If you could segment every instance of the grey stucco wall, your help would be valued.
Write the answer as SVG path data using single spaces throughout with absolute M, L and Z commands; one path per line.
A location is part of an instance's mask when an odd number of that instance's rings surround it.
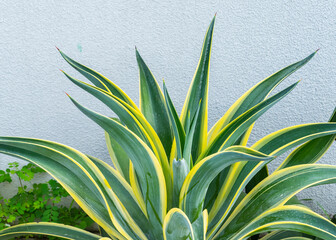
M 84 116 L 71 104 L 64 91 L 68 92 L 81 103 L 102 113 L 111 114 L 106 108 L 67 80 L 60 72 L 59 68 L 83 80 L 81 76 L 65 63 L 54 47 L 56 45 L 70 56 L 104 74 L 117 84 L 138 102 L 138 73 L 134 51 L 135 44 L 158 80 L 164 78 L 173 100 L 180 111 L 197 63 L 205 31 L 213 15 L 217 12 L 211 62 L 209 112 L 209 127 L 215 123 L 238 97 L 259 81 L 283 67 L 305 57 L 318 48 L 322 49 L 311 62 L 280 85 L 279 90 L 299 79 L 303 79 L 295 90 L 260 119 L 255 126 L 250 143 L 269 133 L 288 126 L 304 123 L 326 121 L 336 104 L 336 58 L 336 1 L 331 0 L 277 1 L 222 1 L 218 0 L 206 1 L 187 0 L 183 1 L 115 1 L 30 1 L 2 0 L 0 4 L 0 70 L 1 74 L 0 101 L 0 135 L 35 137 L 64 143 L 86 153 L 108 161 L 102 130 Z M 336 213 L 336 191 L 335 184 L 306 190 L 300 196 L 306 198 L 314 198 L 331 213 Z M 336 165 L 336 149 L 335 144 L 320 162 Z M 0 169 L 14 159 L 0 154 Z M 280 161 L 273 163 L 273 169 Z

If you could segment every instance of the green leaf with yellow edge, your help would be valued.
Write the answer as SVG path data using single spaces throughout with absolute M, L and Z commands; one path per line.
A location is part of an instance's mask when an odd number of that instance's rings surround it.
M 133 230 L 127 225 L 123 225 L 123 218 L 120 214 L 112 199 L 108 188 L 104 182 L 104 176 L 85 155 L 70 147 L 57 143 L 44 140 L 27 138 L 7 137 L 0 137 L 0 152 L 9 155 L 23 159 L 33 163 L 45 170 L 54 178 L 58 181 L 84 211 L 107 232 L 111 235 L 125 239 L 120 233 L 127 235 L 129 234 L 133 236 L 137 239 L 136 235 L 133 234 Z
M 199 106 L 193 118 L 191 120 L 190 114 L 188 114 L 188 118 L 187 122 L 190 122 L 190 126 L 186 134 L 185 143 L 183 151 L 183 157 L 186 161 L 188 164 L 190 170 L 193 166 L 192 151 L 193 142 L 197 124 L 197 120 L 200 112 L 201 100 L 199 104 Z
M 113 165 L 127 182 L 130 182 L 129 177 L 129 159 L 126 152 L 124 151 L 118 143 L 118 141 L 110 137 L 108 133 L 105 132 L 105 137 L 107 148 L 109 152 L 110 157 L 113 164 Z
M 186 132 L 190 127 L 186 125 L 189 112 L 192 119 L 195 114 L 198 108 L 199 108 L 198 103 L 202 100 L 200 107 L 200 114 L 198 115 L 196 128 L 193 139 L 192 152 L 192 158 L 195 162 L 197 159 L 199 154 L 205 149 L 207 142 L 208 109 L 208 95 L 209 75 L 210 61 L 211 49 L 213 33 L 214 25 L 216 16 L 215 16 L 209 26 L 204 40 L 202 49 L 201 54 L 198 65 L 187 95 L 182 111 L 181 116 L 181 121 Z
M 127 103 L 128 104 L 133 108 L 138 111 L 140 111 L 139 110 L 135 103 L 131 100 L 129 96 L 121 90 L 118 86 L 101 74 L 75 61 L 69 57 L 60 50 L 58 49 L 62 57 L 75 69 L 79 72 L 91 82 L 96 86 L 101 89 L 108 92 Z
M 163 172 L 160 165 L 159 161 L 147 145 L 138 137 L 132 132 L 114 120 L 99 114 L 84 107 L 71 98 L 70 98 L 77 108 L 101 127 L 112 137 L 117 139 L 120 145 L 127 153 L 139 178 L 139 182 L 141 186 L 142 193 L 146 206 L 148 218 L 154 229 L 158 230 L 160 225 L 161 227 L 166 214 L 167 204 L 167 190 Z
M 140 202 L 137 201 L 136 197 L 133 192 L 131 187 L 126 181 L 120 174 L 119 172 L 106 163 L 92 156 L 88 156 L 90 159 L 98 168 L 102 173 L 106 179 L 109 185 L 112 186 L 113 191 L 122 203 L 127 203 L 125 207 L 132 218 L 145 234 L 145 235 L 150 237 L 155 238 L 150 228 L 150 224 L 147 218 L 147 214 L 145 205 L 140 205 Z
M 139 136 L 142 140 L 146 142 L 150 145 L 148 138 L 142 124 L 140 124 L 138 119 L 134 115 L 134 110 L 126 103 L 114 96 L 105 91 L 102 90 L 97 87 L 91 85 L 76 79 L 67 74 L 68 73 L 63 72 L 66 77 L 72 82 L 94 96 L 107 106 L 116 114 L 117 114 L 121 122 L 126 125 L 129 129 Z
M 163 170 L 166 182 L 167 188 L 168 193 L 171 193 L 172 189 L 172 178 L 167 156 L 164 149 L 162 144 L 158 136 L 151 126 L 144 117 L 141 113 L 135 110 L 126 103 L 122 101 L 114 96 L 109 94 L 98 88 L 90 85 L 81 81 L 77 80 L 66 74 L 67 77 L 75 84 L 94 96 L 107 106 L 118 115 L 122 123 L 124 124 L 147 144 L 151 148 L 158 160 L 159 160 Z M 119 162 L 120 165 L 127 164 L 125 163 Z M 129 173 L 124 172 L 125 176 Z M 168 196 L 172 197 L 172 195 L 168 194 Z
M 208 223 L 208 212 L 206 208 L 202 213 L 197 219 L 197 220 L 192 223 L 192 225 L 194 236 L 194 240 L 204 240 L 206 239 L 206 235 Z
M 278 156 L 283 153 L 295 146 L 299 145 L 309 140 L 324 136 L 336 134 L 336 123 L 309 123 L 285 128 L 270 134 L 264 137 L 250 147 L 269 155 L 276 155 Z
M 208 144 L 207 150 L 205 150 L 203 154 L 201 154 L 199 160 L 203 157 L 216 152 L 220 150 L 223 150 L 228 147 L 234 145 L 238 138 L 263 114 L 269 109 L 286 96 L 295 88 L 298 82 L 293 84 L 280 92 L 256 105 L 232 121 L 221 130 L 213 141 Z
M 216 232 L 228 215 L 239 195 L 244 189 L 248 183 L 266 164 L 265 162 L 258 163 L 252 162 L 245 163 L 247 164 L 239 163 L 232 165 L 227 177 L 228 180 L 223 184 L 215 201 L 215 203 L 209 213 L 209 231 L 208 235 L 211 236 Z M 250 147 L 254 149 L 269 155 L 279 156 L 280 155 L 288 150 L 305 142 L 319 137 L 336 134 L 336 123 L 314 123 L 310 124 L 306 124 L 288 127 L 267 135 Z
M 279 206 L 283 206 L 288 200 L 302 190 L 311 186 L 329 183 L 336 183 L 336 166 L 324 165 L 308 164 L 306 165 L 300 165 L 287 168 L 274 173 L 261 182 L 249 193 L 246 196 L 234 210 L 230 216 L 225 222 L 214 237 L 218 237 L 220 234 L 223 239 L 229 239 L 233 237 L 238 233 L 246 229 L 246 226 L 250 225 L 251 219 L 256 219 L 263 214 L 267 214 L 268 211 Z M 336 227 L 332 230 L 336 233 Z M 257 209 L 256 206 L 260 206 Z
M 207 189 L 210 184 L 215 177 L 224 169 L 237 162 L 255 161 L 257 162 L 264 161 L 268 161 L 274 158 L 256 151 L 242 146 L 240 147 L 234 147 L 233 149 L 229 148 L 224 151 L 211 155 L 205 158 L 194 166 L 189 173 L 186 178 L 183 184 L 180 194 L 180 207 L 186 214 L 192 223 L 199 217 L 203 209 L 203 205 Z
M 325 136 L 309 141 L 296 149 L 292 152 L 280 166 L 278 169 L 280 169 L 286 166 L 292 166 L 300 164 L 313 163 L 319 160 L 332 144 L 336 136 L 336 134 L 332 134 L 334 135 L 329 135 Z M 266 166 L 260 170 L 254 177 L 247 186 L 246 189 L 247 192 L 251 191 L 252 188 L 269 175 L 267 167 Z M 329 121 L 330 122 L 336 122 L 335 109 Z
M 27 235 L 32 235 L 32 234 L 36 235 L 51 236 L 58 237 L 64 239 L 71 239 L 78 240 L 82 239 L 89 240 L 100 240 L 103 238 L 100 236 L 92 233 L 88 231 L 85 231 L 81 229 L 70 226 L 57 223 L 41 222 L 37 223 L 29 223 L 21 224 L 4 229 L 0 231 L 0 240 L 7 240 Z
M 305 124 L 291 127 L 283 129 L 267 136 L 261 139 L 251 147 L 270 155 L 279 155 L 290 149 L 294 146 L 300 145 L 310 139 L 305 136 L 306 134 L 312 136 L 312 139 L 315 139 L 314 132 L 319 131 L 323 131 L 331 126 L 336 126 L 336 123 L 318 123 L 314 124 Z M 246 188 L 247 192 L 251 191 L 257 184 L 269 175 L 267 168 L 264 167 L 259 171 L 249 183 Z M 320 137 L 331 135 L 335 135 L 336 131 L 330 130 L 332 131 L 325 131 L 325 133 L 321 135 L 319 134 Z M 290 142 L 292 138 L 295 140 L 291 143 L 285 144 L 282 143 Z M 298 136 L 302 136 L 301 138 Z
M 336 134 L 332 134 L 334 135 L 330 135 L 319 138 L 309 141 L 306 143 L 295 149 L 282 163 L 279 167 L 278 170 L 284 168 L 296 165 L 314 163 L 318 161 L 324 154 L 327 151 L 334 141 L 336 137 Z M 336 108 L 335 108 L 332 115 L 329 120 L 329 122 L 336 122 Z
M 170 154 L 171 148 L 173 140 L 173 134 L 168 116 L 169 115 L 166 107 L 165 100 L 163 96 L 162 92 L 158 84 L 153 75 L 136 49 L 136 57 L 138 64 L 139 68 L 140 82 L 140 110 L 147 120 L 152 126 L 159 137 L 165 149 L 167 156 L 171 155 Z
M 164 240 L 195 240 L 194 238 L 192 226 L 188 218 L 184 212 L 180 209 L 176 208 L 172 208 L 167 214 L 164 220 L 163 227 L 163 232 Z
M 185 141 L 185 132 L 182 125 L 175 108 L 172 102 L 166 87 L 165 83 L 163 81 L 163 86 L 165 101 L 168 112 L 169 119 L 173 130 L 177 153 L 177 159 L 182 159 L 183 152 Z
M 290 230 L 299 232 L 325 239 L 336 239 L 336 225 L 330 221 L 307 208 L 302 207 L 298 206 L 280 206 L 267 211 L 251 221 L 250 221 L 249 225 L 240 231 L 235 233 L 230 239 L 245 239 L 251 236 L 256 234 L 261 233 L 272 231 L 283 230 Z M 307 239 L 311 239 L 306 237 L 292 236 L 294 237 L 282 238 L 275 238 L 278 239 L 286 239 L 291 240 L 300 239 L 298 240 Z M 217 238 L 219 239 L 227 239 L 224 233 L 223 236 Z
M 304 59 L 288 66 L 268 77 L 260 82 L 250 89 L 235 102 L 229 109 L 225 114 L 212 128 L 209 132 L 208 137 L 208 141 L 212 141 L 225 126 L 230 122 L 266 98 L 274 88 L 280 84 L 284 79 L 293 73 L 304 65 L 311 60 L 317 51 L 316 51 Z

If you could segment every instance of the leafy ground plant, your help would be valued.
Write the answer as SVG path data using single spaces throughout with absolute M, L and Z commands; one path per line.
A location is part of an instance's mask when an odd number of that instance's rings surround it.
M 44 170 L 30 163 L 22 167 L 21 168 L 17 162 L 8 163 L 8 168 L 4 170 L 0 170 L 0 184 L 10 183 L 10 185 L 7 184 L 7 188 L 17 188 L 17 193 L 13 196 L 9 198 L 6 198 L 0 194 L 0 230 L 4 229 L 10 226 L 25 223 L 37 221 L 62 223 L 84 229 L 93 224 L 93 220 L 86 215 L 86 213 L 77 207 L 74 207 L 74 200 L 72 200 L 69 206 L 65 206 L 59 203 L 70 195 L 68 193 L 58 182 L 53 179 L 48 180 L 47 182 L 35 183 L 32 182 L 37 174 L 42 175 L 46 174 Z M 19 182 L 19 186 L 13 186 L 13 181 L 15 177 Z M 61 239 L 50 236 L 49 239 Z
M 329 122 L 306 124 L 285 128 L 268 135 L 247 148 L 246 144 L 254 123 L 261 115 L 287 95 L 297 86 L 298 82 L 269 97 L 270 93 L 288 76 L 307 63 L 316 53 L 316 51 L 304 59 L 288 66 L 260 82 L 240 97 L 218 122 L 208 132 L 208 95 L 210 56 L 215 20 L 215 16 L 206 33 L 199 62 L 188 92 L 181 115 L 178 115 L 165 85 L 162 90 L 137 50 L 136 55 L 140 77 L 140 108 L 133 102 L 130 97 L 111 81 L 99 73 L 75 61 L 59 50 L 63 58 L 94 85 L 80 81 L 63 72 L 69 80 L 98 99 L 117 115 L 118 119 L 107 117 L 85 107 L 69 96 L 76 107 L 104 130 L 107 144 L 114 167 L 94 157 L 86 155 L 68 146 L 44 140 L 14 137 L 0 137 L 0 152 L 33 162 L 48 172 L 60 183 L 91 218 L 104 230 L 101 236 L 60 224 L 40 223 L 31 223 L 5 229 L 0 232 L 1 239 L 33 232 L 73 239 L 127 239 L 186 240 L 223 239 L 228 240 L 247 239 L 266 232 L 264 239 L 279 239 L 277 234 L 285 230 L 287 239 L 307 239 L 290 235 L 297 232 L 325 239 L 336 239 L 336 226 L 331 221 L 296 203 L 295 196 L 300 190 L 313 186 L 336 182 L 336 166 L 315 164 L 332 143 L 336 135 L 335 110 Z M 272 160 L 297 146 L 275 172 L 269 174 L 266 167 Z

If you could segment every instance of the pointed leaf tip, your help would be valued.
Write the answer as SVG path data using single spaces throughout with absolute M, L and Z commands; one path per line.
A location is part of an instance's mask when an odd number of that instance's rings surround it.
M 319 48 L 314 52 L 316 53 L 321 49 Z
M 58 51 L 60 51 L 60 49 L 56 46 L 55 46 Z
M 71 98 L 69 94 L 66 92 L 65 93 L 66 95 Z

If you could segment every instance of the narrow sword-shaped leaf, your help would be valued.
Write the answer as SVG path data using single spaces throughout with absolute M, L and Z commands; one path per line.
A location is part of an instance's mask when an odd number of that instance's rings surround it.
M 167 214 L 164 220 L 163 227 L 163 232 L 164 240 L 195 240 L 194 238 L 192 226 L 188 218 L 185 214 L 184 212 L 177 208 L 172 208 Z
M 270 134 L 264 137 L 250 147 L 269 155 L 276 155 L 278 156 L 293 147 L 301 144 L 309 140 L 324 136 L 336 134 L 336 123 L 312 123 L 308 124 L 304 124 L 285 128 Z
M 262 152 L 265 154 L 278 156 L 291 148 L 299 145 L 307 141 L 320 137 L 328 135 L 336 134 L 336 123 L 314 123 L 312 124 L 307 124 L 294 126 L 283 129 L 270 134 L 261 139 L 250 148 L 252 148 Z M 209 214 L 209 226 L 208 237 L 213 235 L 216 232 L 223 222 L 240 194 L 244 189 L 253 176 L 254 176 L 267 164 L 264 162 L 259 163 L 249 162 L 245 164 L 239 163 L 231 167 L 235 167 L 226 178 L 231 179 L 237 179 L 234 181 L 229 181 L 224 184 L 221 189 L 220 192 L 226 191 L 226 195 L 219 194 L 218 197 L 221 198 L 217 201 L 219 205 L 215 209 L 217 210 L 212 213 L 212 208 Z M 270 140 L 273 144 L 268 144 Z M 288 131 L 290 134 L 286 135 Z
M 110 196 L 106 191 L 105 184 L 101 182 L 104 177 L 91 161 L 83 154 L 67 146 L 57 143 L 44 140 L 27 138 L 7 137 L 0 137 L 0 152 L 6 154 L 20 158 L 32 162 L 45 170 L 59 182 L 79 205 L 87 214 L 110 234 L 124 238 L 120 234 L 129 236 L 126 231 L 137 239 L 136 235 L 132 235 L 133 231 L 123 224 L 122 216 L 119 215 L 115 218 L 111 211 L 118 212 L 113 202 L 111 202 Z M 128 228 L 125 231 L 123 227 Z M 120 233 L 115 230 L 116 227 Z
M 145 141 L 152 150 L 159 161 L 162 167 L 165 177 L 169 200 L 169 204 L 171 202 L 172 192 L 172 178 L 167 156 L 160 140 L 156 133 L 141 113 L 135 110 L 126 103 L 112 95 L 105 92 L 96 87 L 92 86 L 88 84 L 75 79 L 68 75 L 66 75 L 72 82 L 94 96 L 107 106 L 118 115 L 123 124 L 124 124 L 144 141 Z
M 328 127 L 328 124 L 336 124 L 334 123 L 326 123 L 326 125 L 321 125 L 317 124 L 311 124 L 301 125 L 298 130 L 295 126 L 289 128 L 285 128 L 288 129 L 282 132 L 280 131 L 273 133 L 260 140 L 251 147 L 257 149 L 263 152 L 269 152 L 270 155 L 280 154 L 290 149 L 292 145 L 279 147 L 280 144 L 287 141 L 292 138 L 297 139 L 295 145 L 300 145 L 300 143 L 306 142 L 304 135 L 302 139 L 300 139 L 295 135 L 311 131 L 315 131 L 315 127 L 317 129 L 321 128 L 322 129 Z M 246 189 L 247 192 L 251 191 L 253 187 L 269 175 L 266 166 L 260 170 L 254 177 L 247 186 Z M 333 137 L 335 134 L 330 135 L 328 132 L 326 138 L 331 137 L 332 139 L 328 138 L 329 142 L 331 139 L 330 145 L 332 142 Z M 278 149 L 271 154 L 271 149 Z M 316 154 L 323 154 L 323 149 L 322 152 Z M 323 137 L 324 135 L 320 136 Z
M 105 132 L 105 137 L 108 151 L 112 162 L 114 166 L 126 181 L 129 182 L 129 159 L 126 153 L 120 146 L 118 143 L 118 141 L 110 137 L 108 133 Z
M 257 104 L 267 97 L 270 92 L 284 80 L 284 79 L 310 61 L 317 51 L 316 51 L 304 59 L 286 67 L 263 80 L 257 84 L 249 90 L 236 101 L 219 121 L 213 126 L 208 135 L 208 142 L 214 139 L 217 135 L 226 125 L 237 117 Z
M 144 201 L 144 197 L 143 197 L 139 183 L 138 178 L 136 174 L 135 170 L 131 161 L 130 162 L 129 174 L 130 178 L 130 184 L 132 188 L 136 198 L 139 204 L 146 214 L 147 214 L 146 207 L 146 205 Z M 147 217 L 149 216 L 147 215 L 146 215 Z
M 138 174 L 142 192 L 144 199 L 149 220 L 155 229 L 157 229 L 161 226 L 166 213 L 167 205 L 166 185 L 161 167 L 158 161 L 153 153 L 145 143 L 132 132 L 114 120 L 99 114 L 88 109 L 77 103 L 74 99 L 70 98 L 77 108 L 100 126 L 113 137 L 118 139 L 119 143 L 127 153 L 134 166 L 136 173 Z
M 237 162 L 255 161 L 258 162 L 263 161 L 267 161 L 274 158 L 261 153 L 257 151 L 251 150 L 245 152 L 246 147 L 236 147 L 233 151 L 229 148 L 222 152 L 217 153 L 209 156 L 201 161 L 193 167 L 187 176 L 182 187 L 180 195 L 180 207 L 186 214 L 192 223 L 199 217 L 203 210 L 203 205 L 207 189 L 213 179 L 224 169 Z
M 230 146 L 234 145 L 241 135 L 261 116 L 269 109 L 286 96 L 295 88 L 298 83 L 297 82 L 271 97 L 261 102 L 250 109 L 236 118 L 224 127 L 218 134 L 216 138 L 210 143 L 208 145 L 207 149 L 200 155 L 199 160 L 203 157 L 207 155 L 224 149 Z M 219 183 L 223 184 L 221 179 L 225 179 L 228 170 L 225 170 L 221 173 L 220 173 L 210 186 L 211 191 L 209 193 L 213 192 L 216 195 L 220 194 L 218 186 L 218 182 Z M 218 202 L 214 205 L 220 206 L 218 204 L 219 200 L 218 196 L 216 200 Z M 214 202 L 209 202 L 210 205 L 214 204 Z M 212 201 L 216 201 L 214 197 Z M 216 211 L 215 210 L 211 212 L 211 214 Z
M 319 138 L 309 141 L 296 149 L 289 155 L 279 167 L 278 170 L 281 169 L 292 166 L 301 164 L 314 163 L 318 161 L 324 154 L 327 151 L 334 141 L 336 137 L 336 134 L 332 135 L 331 135 Z M 329 120 L 329 122 L 336 122 L 336 108 L 335 108 L 332 115 Z
M 207 149 L 201 156 L 205 156 L 216 152 L 220 150 L 223 150 L 228 147 L 233 145 L 237 140 L 247 129 L 252 124 L 264 113 L 282 99 L 286 96 L 295 88 L 298 82 L 290 86 L 273 96 L 261 102 L 239 116 L 232 121 L 218 133 L 217 137 L 210 143 Z
M 144 231 L 145 235 L 153 238 L 156 237 L 152 235 L 149 222 L 147 217 L 147 213 L 145 207 L 140 205 L 135 196 L 130 185 L 126 181 L 120 174 L 120 173 L 106 163 L 92 156 L 88 156 L 99 169 L 105 177 L 107 181 L 112 188 L 114 192 L 122 203 L 126 203 L 125 207 L 130 215 L 139 226 Z
M 183 158 L 185 159 L 189 166 L 189 170 L 190 169 L 193 167 L 192 150 L 194 136 L 197 124 L 197 120 L 200 112 L 200 105 L 202 100 L 200 100 L 199 106 L 192 120 L 190 120 L 190 114 L 188 114 L 188 122 L 190 122 L 190 126 L 186 135 L 185 143 L 183 151 Z
M 92 233 L 75 227 L 57 223 L 41 222 L 37 223 L 28 223 L 16 225 L 2 230 L 0 230 L 0 239 L 3 240 L 11 239 L 22 236 L 34 234 L 52 236 L 61 238 L 66 239 L 81 240 L 79 239 L 92 240 L 97 240 L 102 239 L 102 237 Z
M 229 239 L 246 227 L 250 222 L 250 220 L 255 218 L 273 208 L 284 205 L 289 199 L 305 188 L 319 184 L 331 183 L 336 182 L 336 166 L 326 165 L 306 164 L 308 165 L 300 165 L 287 168 L 276 172 L 271 175 L 258 184 L 240 203 L 234 210 L 230 216 L 214 237 L 217 237 L 224 230 L 223 237 L 225 239 Z M 336 233 L 336 228 L 334 230 Z
M 168 112 L 166 107 L 164 98 L 161 90 L 158 84 L 153 75 L 136 49 L 136 57 L 138 64 L 139 68 L 140 82 L 140 109 L 143 114 L 147 120 L 152 126 L 159 137 L 165 149 L 167 156 L 169 156 L 173 140 L 173 135 L 168 116 Z
M 68 57 L 68 56 L 58 49 L 62 57 L 75 69 L 79 72 L 96 86 L 101 89 L 109 92 L 115 96 L 121 99 L 131 106 L 133 108 L 138 111 L 140 111 L 139 110 L 135 103 L 131 100 L 129 96 L 121 90 L 118 86 L 108 79 L 101 74 L 79 63 Z
M 163 86 L 165 101 L 168 112 L 169 119 L 172 127 L 176 144 L 177 155 L 177 159 L 182 159 L 183 152 L 185 141 L 185 133 L 175 108 L 172 102 L 164 82 L 163 81 Z
M 186 124 L 189 111 L 192 118 L 194 116 L 198 108 L 198 103 L 202 100 L 200 108 L 200 114 L 198 115 L 196 129 L 194 134 L 192 152 L 192 158 L 195 162 L 197 159 L 199 154 L 203 151 L 206 146 L 207 142 L 208 114 L 208 94 L 209 76 L 210 60 L 213 32 L 215 20 L 215 16 L 209 26 L 204 40 L 202 49 L 201 54 L 197 68 L 188 92 L 182 111 L 181 116 L 181 121 L 183 125 L 186 132 L 190 128 Z
M 282 206 L 271 209 L 250 222 L 248 226 L 241 231 L 236 233 L 231 239 L 244 239 L 251 236 L 255 234 L 271 231 L 278 230 L 291 230 L 300 232 L 304 233 L 321 238 L 326 239 L 336 239 L 336 225 L 330 221 L 315 213 L 307 208 L 302 207 L 298 206 Z M 295 237 L 291 237 L 289 238 L 280 238 L 289 240 L 298 239 L 309 239 L 311 238 Z M 223 237 L 218 239 L 228 239 Z
M 126 125 L 129 129 L 139 136 L 139 137 L 150 145 L 147 138 L 146 139 L 146 134 L 142 128 L 142 126 L 134 115 L 130 110 L 130 106 L 121 100 L 112 95 L 107 92 L 100 89 L 84 82 L 78 80 L 72 77 L 63 71 L 62 71 L 67 78 L 75 84 L 94 96 L 110 108 L 113 112 L 117 114 L 121 122 Z

